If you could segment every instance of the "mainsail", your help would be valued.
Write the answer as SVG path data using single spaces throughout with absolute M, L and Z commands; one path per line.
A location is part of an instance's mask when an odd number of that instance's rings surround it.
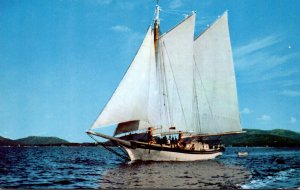
M 195 78 L 199 117 L 198 124 L 195 129 L 196 132 L 201 133 L 208 133 L 212 134 L 217 133 L 222 133 L 232 131 L 241 131 L 240 123 L 236 85 L 235 75 L 234 71 L 228 24 L 227 12 L 225 12 L 222 17 L 218 19 L 215 23 L 204 32 L 195 40 L 194 47 L 195 71 Z
M 187 131 L 192 124 L 192 116 L 193 80 L 193 56 L 194 36 L 195 18 L 195 14 L 192 15 L 184 20 L 184 21 L 168 32 L 160 37 L 158 49 L 158 57 L 157 61 L 159 73 L 159 83 L 162 96 L 161 97 L 161 105 L 163 126 L 167 131 L 171 126 L 175 126 L 177 130 Z
M 231 49 L 226 13 L 213 25 L 203 33 L 194 41 L 195 16 L 195 12 L 178 25 L 166 33 L 160 36 L 157 43 L 157 54 L 154 45 L 154 38 L 153 29 L 149 29 L 141 46 L 125 75 L 111 98 L 93 125 L 92 129 L 116 124 L 120 124 L 114 134 L 144 129 L 150 126 L 160 128 L 161 132 L 168 131 L 170 127 L 176 127 L 176 130 L 186 131 L 184 132 L 192 131 L 198 134 L 208 133 L 215 134 L 241 130 L 239 117 L 236 88 Z

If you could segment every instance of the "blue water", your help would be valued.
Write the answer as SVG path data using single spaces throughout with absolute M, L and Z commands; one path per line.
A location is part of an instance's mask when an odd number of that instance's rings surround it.
M 90 188 L 113 187 L 135 187 L 139 188 L 148 187 L 149 183 L 156 184 L 152 187 L 159 187 L 164 183 L 166 187 L 181 188 L 191 187 L 218 188 L 277 188 L 300 188 L 300 149 L 252 148 L 227 148 L 226 152 L 214 161 L 189 162 L 183 163 L 153 162 L 125 163 L 102 148 L 98 147 L 0 147 L 0 187 L 5 188 Z M 249 156 L 241 159 L 236 156 L 236 151 L 248 150 Z
M 227 148 L 226 154 L 217 159 L 226 164 L 231 164 L 243 166 L 251 172 L 252 178 L 240 187 L 247 189 L 253 188 L 257 189 L 262 188 L 300 188 L 300 149 L 290 148 Z M 244 158 L 237 158 L 235 154 L 238 151 L 246 151 L 250 154 Z

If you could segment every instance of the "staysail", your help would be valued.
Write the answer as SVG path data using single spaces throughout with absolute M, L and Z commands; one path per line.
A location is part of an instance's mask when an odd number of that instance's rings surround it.
M 198 104 L 197 108 L 199 114 L 198 123 L 195 127 L 195 131 L 198 133 L 207 133 L 211 134 L 218 133 L 223 133 L 231 131 L 241 131 L 240 122 L 235 75 L 234 71 L 228 24 L 228 19 L 227 12 L 225 12 L 222 17 L 218 19 L 215 23 L 199 36 L 195 41 L 194 46 L 195 72 L 195 80 L 197 100 Z

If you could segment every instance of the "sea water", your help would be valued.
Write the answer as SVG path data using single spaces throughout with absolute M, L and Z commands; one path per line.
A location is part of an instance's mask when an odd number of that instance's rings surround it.
M 223 155 L 214 160 L 206 161 L 184 162 L 126 162 L 111 154 L 106 150 L 100 147 L 0 147 L 0 187 L 5 188 L 123 188 L 189 188 L 287 188 L 300 188 L 300 149 L 279 148 L 227 148 Z M 240 151 L 246 151 L 249 153 L 247 157 L 239 158 L 236 153 Z
M 218 158 L 222 163 L 229 164 L 239 165 L 244 167 L 251 172 L 251 179 L 244 183 L 241 187 L 246 189 L 273 188 L 300 188 L 300 148 L 227 148 L 226 154 L 222 157 Z M 250 154 L 246 157 L 242 158 L 236 158 L 235 153 L 239 151 L 246 151 Z

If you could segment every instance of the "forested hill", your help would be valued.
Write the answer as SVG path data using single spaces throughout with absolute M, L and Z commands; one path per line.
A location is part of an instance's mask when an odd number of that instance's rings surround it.
M 14 140 L 6 138 L 0 136 L 0 146 L 11 146 L 28 145 L 45 145 L 62 144 L 69 144 L 69 142 L 65 140 L 55 137 L 45 137 L 35 136 L 31 136 L 24 138 Z
M 18 143 L 13 140 L 6 138 L 0 136 L 0 146 L 13 146 L 18 145 L 16 144 Z
M 69 143 L 68 141 L 55 137 L 46 137 L 34 136 L 30 136 L 28 137 L 15 140 L 17 143 L 25 145 L 38 145 L 55 144 L 62 144 Z
M 298 133 L 293 131 L 282 129 L 267 130 L 249 129 L 244 129 L 245 133 L 237 135 L 223 136 L 221 139 L 225 146 L 242 146 L 263 147 L 267 147 L 265 146 L 274 147 L 300 147 L 300 133 Z

